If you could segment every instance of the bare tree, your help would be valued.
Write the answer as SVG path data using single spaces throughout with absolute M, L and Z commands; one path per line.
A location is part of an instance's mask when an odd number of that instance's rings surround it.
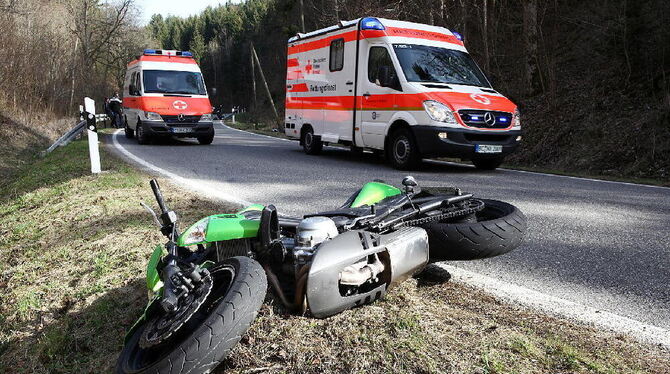
M 524 0 L 523 5 L 523 27 L 524 31 L 523 35 L 525 58 L 525 72 L 526 90 L 528 94 L 534 94 L 540 91 L 540 81 L 538 65 L 538 34 L 537 15 L 538 5 L 537 0 Z

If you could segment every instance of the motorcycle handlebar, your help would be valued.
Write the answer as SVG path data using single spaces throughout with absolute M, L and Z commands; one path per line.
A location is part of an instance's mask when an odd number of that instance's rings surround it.
M 166 214 L 168 211 L 167 207 L 165 203 L 159 186 L 157 180 L 153 179 L 150 181 L 150 185 L 160 209 L 161 209 L 162 214 Z

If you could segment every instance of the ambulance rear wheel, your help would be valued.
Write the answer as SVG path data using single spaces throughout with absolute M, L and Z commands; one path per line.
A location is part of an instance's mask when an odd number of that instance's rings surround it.
M 395 168 L 402 170 L 410 170 L 417 169 L 421 163 L 421 157 L 414 137 L 410 130 L 405 128 L 400 128 L 392 133 L 388 146 L 386 150 L 388 159 Z
M 302 140 L 303 148 L 306 154 L 312 155 L 316 155 L 320 153 L 323 147 L 323 143 L 318 136 L 314 135 L 313 129 L 311 127 L 307 127 L 303 132 L 302 136 Z

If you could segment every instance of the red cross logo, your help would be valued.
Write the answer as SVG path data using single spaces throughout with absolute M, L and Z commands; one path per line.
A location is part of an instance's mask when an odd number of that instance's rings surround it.
M 308 64 L 305 67 L 305 72 L 306 70 L 307 74 L 310 74 L 311 72 L 313 67 L 311 63 L 311 60 L 308 60 Z
M 187 104 L 186 102 L 179 100 L 173 102 L 173 107 L 178 110 L 182 110 L 186 109 L 188 105 Z
M 489 105 L 491 102 L 491 100 L 485 96 L 484 95 L 476 94 L 471 94 L 470 96 L 473 100 L 477 102 L 485 105 Z

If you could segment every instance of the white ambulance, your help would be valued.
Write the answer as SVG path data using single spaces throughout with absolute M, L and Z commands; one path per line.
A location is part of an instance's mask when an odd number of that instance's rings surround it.
M 480 169 L 496 169 L 505 157 L 516 149 L 521 139 L 520 115 L 515 104 L 497 92 L 467 52 L 460 34 L 441 27 L 408 22 L 369 17 L 350 21 L 342 21 L 338 25 L 289 38 L 287 64 L 285 133 L 288 137 L 299 140 L 307 154 L 318 154 L 324 144 L 339 143 L 358 151 L 365 149 L 384 152 L 391 163 L 399 169 L 411 169 L 418 166 L 422 158 L 437 157 L 453 157 L 471 161 Z
M 146 144 L 159 137 L 184 137 L 197 138 L 200 144 L 211 144 L 214 138 L 212 109 L 200 68 L 189 51 L 146 49 L 142 55 L 128 64 L 123 90 L 123 106 L 125 135 L 129 138 L 136 137 L 139 144 Z

